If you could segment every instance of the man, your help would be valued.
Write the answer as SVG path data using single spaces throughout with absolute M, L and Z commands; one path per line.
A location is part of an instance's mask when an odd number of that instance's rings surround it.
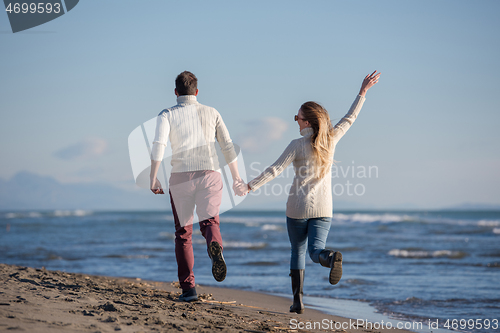
M 227 269 L 222 253 L 222 241 L 219 225 L 219 210 L 221 202 L 223 185 L 215 145 L 215 139 L 218 143 L 231 172 L 233 180 L 233 189 L 237 195 L 244 195 L 245 185 L 238 172 L 237 156 L 226 126 L 217 110 L 197 102 L 198 89 L 196 75 L 184 70 L 175 80 L 176 87 L 174 91 L 177 98 L 177 105 L 163 111 L 158 115 L 156 131 L 151 153 L 150 189 L 156 194 L 165 194 L 156 176 L 169 138 L 172 150 L 172 172 L 169 182 L 169 193 L 175 224 L 175 251 L 178 268 L 178 279 L 183 292 L 178 300 L 185 301 L 198 300 L 195 288 L 195 280 L 193 270 L 194 260 L 192 244 L 193 212 L 195 205 L 201 232 L 206 239 L 208 254 L 212 261 L 212 272 L 215 279 L 220 282 L 225 279 Z

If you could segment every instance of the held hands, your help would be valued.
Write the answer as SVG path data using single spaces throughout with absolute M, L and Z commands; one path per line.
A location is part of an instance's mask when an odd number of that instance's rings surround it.
M 235 194 L 235 195 L 242 196 L 246 195 L 249 191 L 248 192 L 248 187 L 240 177 L 239 179 L 235 179 L 233 182 L 233 190 Z
M 164 194 L 164 192 L 161 185 L 160 181 L 156 178 L 150 180 L 150 187 L 151 191 L 155 194 Z
M 376 69 L 374 72 L 366 76 L 363 81 L 360 91 L 359 95 L 364 96 L 365 96 L 366 92 L 378 82 L 381 73 L 377 73 Z

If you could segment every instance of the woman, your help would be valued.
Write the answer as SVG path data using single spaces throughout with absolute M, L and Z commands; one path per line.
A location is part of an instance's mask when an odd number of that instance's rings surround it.
M 342 274 L 342 254 L 325 248 L 326 241 L 330 226 L 333 211 L 331 181 L 331 169 L 336 144 L 347 131 L 355 120 L 365 100 L 366 92 L 379 81 L 380 74 L 375 71 L 365 77 L 359 93 L 347 114 L 333 128 L 327 111 L 321 106 L 314 102 L 307 102 L 302 105 L 295 117 L 302 137 L 291 142 L 276 162 L 270 166 L 257 177 L 248 183 L 248 191 L 254 191 L 281 173 L 289 164 L 293 163 L 295 174 L 288 198 L 286 212 L 288 233 L 291 244 L 291 251 L 290 272 L 293 296 L 293 304 L 290 308 L 290 312 L 303 313 L 304 307 L 302 300 L 305 265 L 306 246 L 312 261 L 330 269 L 329 280 L 330 284 L 336 284 L 340 281 Z

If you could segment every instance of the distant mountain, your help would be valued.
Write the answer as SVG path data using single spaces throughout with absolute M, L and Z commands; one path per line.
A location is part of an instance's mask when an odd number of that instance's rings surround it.
M 0 179 L 0 210 L 58 210 L 62 209 L 103 210 L 170 210 L 170 204 L 166 195 L 156 196 L 144 189 L 137 189 L 137 191 L 125 191 L 106 184 L 96 183 L 80 183 L 62 184 L 52 177 L 39 175 L 25 171 L 21 171 L 8 180 Z

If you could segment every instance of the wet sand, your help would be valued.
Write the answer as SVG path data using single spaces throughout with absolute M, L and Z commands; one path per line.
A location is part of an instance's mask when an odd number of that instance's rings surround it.
M 181 290 L 176 282 L 170 283 L 146 281 L 134 279 L 103 277 L 0 264 L 0 331 L 17 332 L 178 332 L 355 332 L 402 332 L 402 330 L 376 330 L 352 325 L 352 320 L 325 314 L 319 311 L 308 309 L 301 315 L 288 313 L 291 299 L 254 292 L 204 286 L 196 286 L 200 301 L 187 303 L 176 300 Z M 310 329 L 315 322 L 318 329 Z

